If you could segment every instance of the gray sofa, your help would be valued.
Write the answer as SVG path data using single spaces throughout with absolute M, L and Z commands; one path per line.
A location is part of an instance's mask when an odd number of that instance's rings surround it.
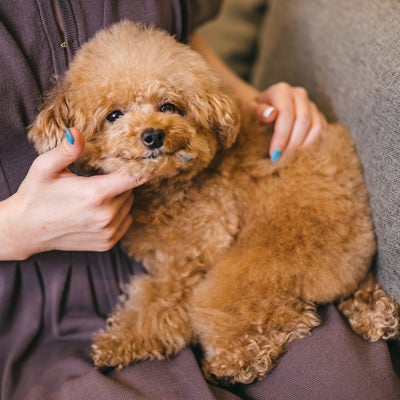
M 400 24 L 400 0 L 245 0 L 225 0 L 221 16 L 204 29 L 203 33 L 215 48 L 237 72 L 261 89 L 279 80 L 306 87 L 311 97 L 331 120 L 341 120 L 349 127 L 356 141 L 357 150 L 362 162 L 371 202 L 378 246 L 378 251 L 375 263 L 381 285 L 400 303 Z M 394 341 L 391 345 L 394 354 L 399 357 L 400 345 Z

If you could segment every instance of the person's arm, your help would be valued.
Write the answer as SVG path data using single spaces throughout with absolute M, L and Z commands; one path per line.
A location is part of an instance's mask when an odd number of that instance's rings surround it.
M 195 33 L 191 37 L 189 43 L 192 48 L 201 54 L 219 76 L 227 90 L 237 97 L 243 106 L 253 112 L 265 123 L 274 123 L 274 132 L 269 151 L 273 159 L 279 158 L 280 153 L 284 151 L 294 151 L 300 148 L 305 148 L 316 141 L 321 135 L 326 124 L 326 120 L 314 104 L 309 99 L 306 91 L 300 87 L 293 87 L 285 83 L 278 83 L 261 92 L 243 80 L 230 69 L 211 48 L 201 36 Z
M 247 106 L 256 100 L 260 93 L 257 89 L 243 80 L 231 70 L 215 52 L 200 35 L 195 33 L 190 38 L 189 43 L 192 49 L 200 53 L 203 57 L 222 80 L 225 87 L 241 102 L 243 106 Z
M 70 142 L 66 139 L 56 148 L 37 157 L 24 180 L 15 194 L 0 203 L 0 260 L 23 260 L 36 253 L 52 250 L 95 251 L 104 251 L 110 249 L 123 235 L 132 223 L 130 212 L 133 201 L 132 189 L 146 181 L 137 177 L 119 174 L 115 174 L 87 177 L 77 176 L 68 170 L 68 166 L 78 158 L 84 147 L 84 138 L 76 129 L 71 129 Z

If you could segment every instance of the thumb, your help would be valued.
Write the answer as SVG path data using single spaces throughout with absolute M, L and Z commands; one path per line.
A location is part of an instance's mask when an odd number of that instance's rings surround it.
M 63 139 L 59 145 L 53 149 L 39 156 L 37 161 L 40 163 L 41 173 L 46 176 L 56 175 L 64 170 L 71 164 L 78 159 L 82 152 L 85 144 L 85 139 L 81 132 L 74 128 L 67 128 Z

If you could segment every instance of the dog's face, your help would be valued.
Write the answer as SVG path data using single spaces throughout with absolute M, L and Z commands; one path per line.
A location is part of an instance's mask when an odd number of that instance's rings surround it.
M 142 27 L 130 22 L 122 22 L 98 34 L 80 49 L 58 88 L 51 93 L 45 106 L 32 125 L 29 135 L 39 152 L 44 152 L 54 147 L 62 140 L 66 127 L 76 127 L 84 134 L 86 141 L 85 149 L 79 161 L 81 169 L 88 173 L 106 173 L 116 171 L 133 174 L 167 177 L 179 174 L 191 176 L 206 167 L 213 158 L 218 148 L 228 148 L 234 143 L 238 130 L 238 112 L 232 100 L 221 92 L 218 82 L 202 58 L 186 46 L 178 43 L 166 33 Z

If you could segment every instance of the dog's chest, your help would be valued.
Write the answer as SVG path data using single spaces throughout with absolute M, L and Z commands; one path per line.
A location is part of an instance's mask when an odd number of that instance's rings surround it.
M 232 245 L 239 230 L 239 219 L 235 197 L 227 183 L 221 178 L 209 179 L 207 184 L 190 187 L 180 191 L 174 191 L 163 193 L 155 199 L 144 201 L 139 200 L 133 213 L 134 221 L 133 226 L 125 237 L 124 243 L 129 253 L 142 262 L 147 270 L 154 271 L 159 269 L 172 268 L 176 270 L 199 269 L 208 270 Z

